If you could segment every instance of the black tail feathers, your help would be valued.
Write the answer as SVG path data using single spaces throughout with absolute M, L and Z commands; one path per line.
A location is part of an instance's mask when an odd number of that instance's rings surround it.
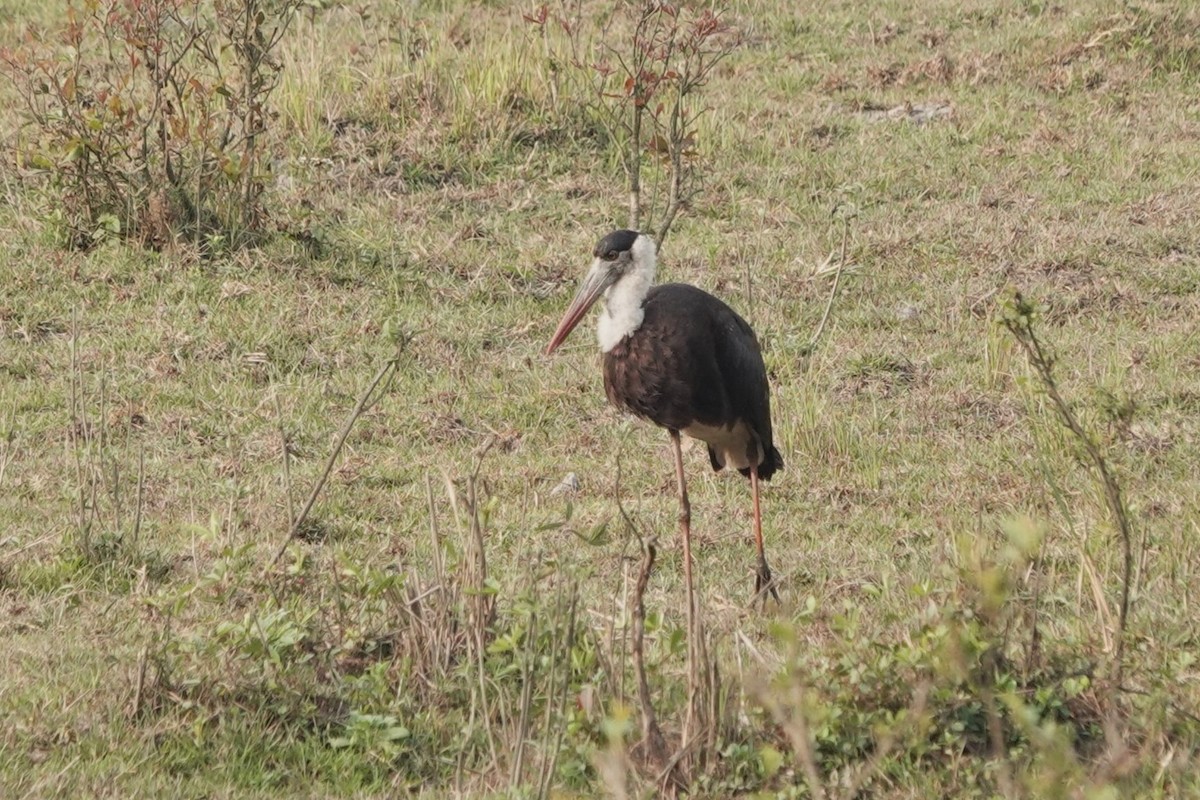
M 758 465 L 758 475 L 761 480 L 769 480 L 776 471 L 782 469 L 784 465 L 783 459 L 777 448 L 772 445 L 769 449 L 764 460 Z M 750 477 L 750 468 L 738 470 L 743 476 Z

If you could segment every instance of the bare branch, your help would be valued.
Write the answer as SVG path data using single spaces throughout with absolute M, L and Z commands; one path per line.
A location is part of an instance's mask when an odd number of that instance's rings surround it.
M 393 374 L 398 364 L 398 359 L 392 357 L 382 366 L 360 397 L 339 431 L 325 465 L 300 512 L 293 521 L 288 535 L 282 543 L 269 563 L 268 568 L 278 562 L 298 533 L 315 503 L 331 472 L 339 454 L 353 426 L 360 417 L 378 398 L 376 391 L 385 379 Z
M 1091 465 L 1099 477 L 1109 511 L 1121 542 L 1123 561 L 1120 605 L 1113 662 L 1112 683 L 1114 687 L 1121 685 L 1126 628 L 1129 614 L 1133 564 L 1133 530 L 1120 485 L 1098 443 L 1084 427 L 1061 393 L 1053 371 L 1054 359 L 1046 351 L 1034 329 L 1035 305 L 1016 292 L 999 320 L 1012 334 L 1025 353 L 1060 421 L 1082 447 Z

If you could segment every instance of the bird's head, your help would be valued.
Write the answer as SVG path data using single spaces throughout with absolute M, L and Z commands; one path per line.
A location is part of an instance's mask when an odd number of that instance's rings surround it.
M 600 240 L 594 250 L 594 261 L 545 350 L 547 355 L 553 352 L 566 338 L 600 296 L 628 285 L 637 296 L 639 304 L 655 278 L 657 246 L 651 236 L 637 231 L 623 229 L 613 231 Z

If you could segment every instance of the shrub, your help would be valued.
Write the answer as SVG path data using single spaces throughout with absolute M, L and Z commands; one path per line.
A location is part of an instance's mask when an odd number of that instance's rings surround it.
M 54 191 L 53 221 L 62 226 L 72 247 L 88 247 L 108 237 L 132 238 L 158 249 L 184 235 L 205 246 L 241 246 L 263 231 L 266 214 L 263 199 L 269 156 L 267 101 L 278 83 L 281 66 L 273 55 L 299 4 L 298 0 L 85 0 L 83 7 L 67 6 L 65 24 L 54 33 L 30 31 L 20 48 L 0 50 L 0 62 L 18 91 L 29 131 L 18 151 L 19 165 L 48 175 Z

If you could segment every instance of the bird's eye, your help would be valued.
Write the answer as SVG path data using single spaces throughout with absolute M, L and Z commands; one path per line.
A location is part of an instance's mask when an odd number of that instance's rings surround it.
M 604 259 L 610 261 L 615 261 L 618 256 L 618 251 L 614 250 L 608 250 L 603 256 Z

